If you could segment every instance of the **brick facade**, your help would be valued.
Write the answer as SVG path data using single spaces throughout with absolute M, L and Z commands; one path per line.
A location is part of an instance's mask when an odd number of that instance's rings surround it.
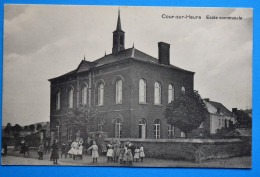
M 160 119 L 160 138 L 168 138 L 168 126 L 163 114 L 166 104 L 168 104 L 168 88 L 170 83 L 174 88 L 174 97 L 177 97 L 181 92 L 183 86 L 186 89 L 193 90 L 194 76 L 194 72 L 187 71 L 169 64 L 169 45 L 165 43 L 159 42 L 159 60 L 144 53 L 134 48 L 124 49 L 124 43 L 117 44 L 114 42 L 113 48 L 119 45 L 118 50 L 112 53 L 92 62 L 83 60 L 79 65 L 77 69 L 61 76 L 49 80 L 51 83 L 50 123 L 52 129 L 61 141 L 66 141 L 68 138 L 68 133 L 64 123 L 69 107 L 69 90 L 73 89 L 73 107 L 75 108 L 81 104 L 81 88 L 87 85 L 87 106 L 96 106 L 100 115 L 104 118 L 104 125 L 102 130 L 108 133 L 108 137 L 115 137 L 116 127 L 115 122 L 118 118 L 122 123 L 122 138 L 139 138 L 140 134 L 139 120 L 143 119 L 146 123 L 146 134 L 145 138 L 154 138 L 154 123 L 156 119 Z M 146 80 L 146 103 L 139 103 L 139 83 L 140 79 Z M 154 87 L 156 81 L 161 85 L 161 105 L 154 105 Z M 116 104 L 116 81 L 122 80 L 122 103 Z M 104 83 L 104 102 L 102 106 L 97 106 L 98 93 L 98 84 Z M 120 30 L 120 35 L 114 35 L 114 37 L 125 38 L 121 28 L 121 23 L 118 23 L 117 30 Z M 56 101 L 58 91 L 60 94 L 60 109 L 57 110 Z M 173 137 L 180 137 L 181 132 L 175 127 Z M 160 49 L 161 46 L 167 46 L 167 48 Z M 57 126 L 59 126 L 59 132 L 57 132 Z M 113 34 L 117 34 L 116 30 Z M 113 40 L 120 42 L 119 38 L 118 40 Z

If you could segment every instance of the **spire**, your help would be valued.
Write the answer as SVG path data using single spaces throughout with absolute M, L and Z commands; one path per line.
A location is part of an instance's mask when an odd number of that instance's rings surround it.
M 134 45 L 134 41 L 133 44 L 132 48 L 136 47 Z
M 84 62 L 85 60 L 85 53 L 84 55 Z
M 104 55 L 106 56 L 106 50 Z
M 120 7 L 118 10 L 118 15 L 117 26 L 116 30 L 119 31 L 123 30 L 121 29 L 121 25 L 120 12 Z

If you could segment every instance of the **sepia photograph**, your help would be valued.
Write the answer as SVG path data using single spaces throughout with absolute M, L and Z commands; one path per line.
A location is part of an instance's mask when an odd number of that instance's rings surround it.
M 54 5 L 36 5 L 4 4 L 3 64 L 1 165 L 70 166 L 153 167 L 219 168 L 237 168 L 252 169 L 252 78 L 253 34 L 253 8 L 166 7 L 120 6 Z

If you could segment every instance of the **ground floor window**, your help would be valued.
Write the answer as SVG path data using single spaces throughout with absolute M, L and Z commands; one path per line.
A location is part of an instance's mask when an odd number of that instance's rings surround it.
M 160 139 L 160 121 L 158 118 L 156 121 L 155 119 L 154 126 L 154 138 L 156 139 Z
M 174 137 L 174 126 L 170 125 L 168 125 L 168 139 L 170 139 Z
M 117 120 L 116 118 L 115 125 L 115 138 L 121 138 L 122 136 L 122 120 L 118 118 Z
M 186 134 L 183 132 L 181 132 L 181 137 L 186 137 Z
M 146 137 L 146 123 L 145 119 L 141 119 L 139 122 L 139 138 L 145 139 Z

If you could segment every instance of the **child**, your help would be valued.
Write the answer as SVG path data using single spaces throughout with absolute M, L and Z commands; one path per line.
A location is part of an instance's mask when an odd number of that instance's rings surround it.
M 137 162 L 139 162 L 140 154 L 140 150 L 138 146 L 136 146 L 134 153 L 134 160 Z
M 114 151 L 114 162 L 118 162 L 119 157 L 120 153 L 120 151 L 119 144 L 115 144 Z
M 66 158 L 66 150 L 65 152 L 66 147 L 65 143 L 63 143 L 61 149 L 61 159 L 64 153 L 65 156 Z
M 38 148 L 38 152 L 39 158 L 37 159 L 42 160 L 43 160 L 43 157 L 44 147 L 42 143 L 40 143 Z
M 113 159 L 113 153 L 114 153 L 112 144 L 108 144 L 107 159 L 108 157 L 107 162 L 110 162 L 111 161 L 112 163 Z
M 140 154 L 141 162 L 143 162 L 143 158 L 145 157 L 144 148 L 142 144 L 141 143 L 140 150 Z
M 120 164 L 125 163 L 124 159 L 126 158 L 124 158 L 125 154 L 125 149 L 123 145 L 120 146 L 119 158 Z
M 128 148 L 126 152 L 126 157 L 127 161 L 126 159 L 128 165 L 132 165 L 133 159 L 133 157 L 132 152 L 130 148 Z
M 95 163 L 95 160 L 97 164 L 97 158 L 99 157 L 98 150 L 98 146 L 97 146 L 95 141 L 93 141 L 93 145 L 87 149 L 87 151 L 92 149 L 92 154 L 93 162 L 91 163 Z

